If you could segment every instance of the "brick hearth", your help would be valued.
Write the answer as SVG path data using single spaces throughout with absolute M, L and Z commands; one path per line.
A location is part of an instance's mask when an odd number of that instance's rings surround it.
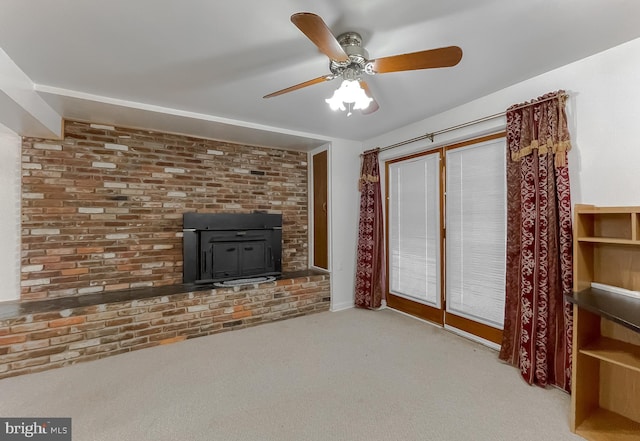
M 92 295 L 27 302 L 0 302 L 0 378 L 41 371 L 192 338 L 328 310 L 330 298 L 329 275 L 312 271 L 303 271 L 286 275 L 280 280 L 253 285 L 230 288 L 215 288 L 192 285 L 181 285 L 120 291 L 109 297 Z

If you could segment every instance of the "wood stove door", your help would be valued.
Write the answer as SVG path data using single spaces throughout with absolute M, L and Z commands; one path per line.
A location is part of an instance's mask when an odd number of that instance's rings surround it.
M 250 276 L 267 272 L 266 251 L 267 253 L 265 241 L 230 241 L 228 242 L 212 242 L 209 244 L 211 257 L 210 262 L 210 267 L 206 270 L 210 279 L 218 279 Z
M 245 242 L 239 243 L 241 250 L 241 258 L 240 260 L 241 272 L 243 276 L 249 276 L 257 274 L 261 274 L 267 271 L 266 264 L 266 246 L 264 241 L 252 241 L 250 242 Z
M 240 276 L 240 259 L 242 242 L 215 242 L 210 243 L 211 251 L 211 266 L 208 271 L 211 273 L 211 279 L 218 279 L 230 277 L 236 277 Z
M 224 280 L 247 277 L 276 272 L 276 264 L 272 247 L 272 237 L 274 232 L 270 230 L 224 231 L 202 231 L 200 237 L 200 280 Z

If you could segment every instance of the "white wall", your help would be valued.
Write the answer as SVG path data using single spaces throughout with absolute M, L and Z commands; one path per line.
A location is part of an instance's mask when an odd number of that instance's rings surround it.
M 573 203 L 585 203 L 599 205 L 640 205 L 640 137 L 637 129 L 640 125 L 640 38 L 515 85 L 449 111 L 402 128 L 365 142 L 365 148 L 381 147 L 503 111 L 512 104 L 523 102 L 555 90 L 564 89 L 570 94 L 567 109 L 573 148 L 569 155 L 569 165 Z M 504 129 L 505 119 L 501 117 L 472 127 L 437 136 L 434 143 L 427 140 L 383 152 L 380 158 L 385 159 L 411 152 L 498 130 Z
M 4 126 L 0 124 L 0 200 L 3 204 L 0 213 L 0 301 L 14 300 L 20 298 L 20 211 L 21 189 L 21 138 Z
M 331 310 L 335 311 L 352 307 L 354 304 L 356 256 L 357 247 L 356 243 L 359 213 L 360 195 L 358 191 L 358 182 L 360 167 L 360 154 L 362 150 L 362 143 L 342 140 L 332 141 L 329 151 L 329 165 L 330 173 L 329 184 L 331 247 L 330 263 L 331 273 Z

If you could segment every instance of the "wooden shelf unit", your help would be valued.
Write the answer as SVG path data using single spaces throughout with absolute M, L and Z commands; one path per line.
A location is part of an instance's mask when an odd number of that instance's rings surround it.
M 621 341 L 605 337 L 602 337 L 579 349 L 580 352 L 587 355 L 622 367 L 640 372 L 640 346 L 638 346 Z
M 574 212 L 574 293 L 569 299 L 574 305 L 573 357 L 571 430 L 589 440 L 607 441 L 640 440 L 640 299 L 591 288 L 591 281 L 636 291 L 640 289 L 640 207 L 597 207 L 586 205 L 576 205 Z

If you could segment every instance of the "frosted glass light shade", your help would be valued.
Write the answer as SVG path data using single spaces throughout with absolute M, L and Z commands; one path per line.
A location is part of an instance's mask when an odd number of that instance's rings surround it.
M 352 110 L 361 110 L 366 109 L 373 100 L 373 99 L 367 96 L 357 80 L 344 80 L 339 88 L 334 93 L 331 98 L 325 100 L 329 105 L 331 109 L 335 111 L 339 110 L 344 111 L 346 110 L 345 104 L 353 104 Z

